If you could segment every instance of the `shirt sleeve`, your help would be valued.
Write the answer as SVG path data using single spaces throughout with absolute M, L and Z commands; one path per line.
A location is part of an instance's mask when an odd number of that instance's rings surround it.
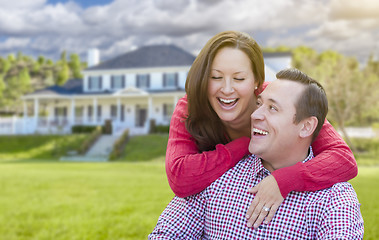
M 204 230 L 204 215 L 206 203 L 205 204 L 206 200 L 201 193 L 187 198 L 180 198 L 176 196 L 169 204 L 163 212 L 159 218 L 156 226 L 153 231 L 148 237 L 149 240 L 158 239 L 200 239 L 203 234 Z
M 325 196 L 324 206 L 327 206 L 327 210 L 323 212 L 322 216 L 320 217 L 321 221 L 318 228 L 316 239 L 363 239 L 364 227 L 363 219 L 360 210 L 360 205 L 353 187 L 347 183 L 342 183 L 332 187 L 331 193 L 329 196 Z
M 347 181 L 355 177 L 358 172 L 356 161 L 352 152 L 348 146 L 327 120 L 326 119 L 318 136 L 313 143 L 312 147 L 316 157 L 311 160 L 304 163 L 300 162 L 292 166 L 276 170 L 271 174 L 275 177 L 282 195 L 284 198 L 292 191 L 314 191 L 330 187 L 335 183 Z
M 180 197 L 186 197 L 201 192 L 214 181 L 231 168 L 248 153 L 248 147 L 250 140 L 247 136 L 235 140 L 225 145 L 221 144 L 216 145 L 216 149 L 212 151 L 206 151 L 199 153 L 195 140 L 189 133 L 185 126 L 185 118 L 187 114 L 187 99 L 185 97 L 179 100 L 172 116 L 166 154 L 166 172 L 169 184 L 174 193 Z

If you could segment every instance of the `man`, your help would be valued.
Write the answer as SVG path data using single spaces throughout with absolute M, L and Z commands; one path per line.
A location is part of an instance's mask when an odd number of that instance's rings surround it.
M 296 69 L 281 70 L 277 75 L 278 80 L 270 83 L 263 93 L 257 99 L 258 109 L 251 115 L 252 125 L 252 135 L 249 149 L 252 155 L 242 160 L 199 194 L 184 199 L 176 197 L 172 200 L 160 217 L 153 233 L 149 235 L 149 239 L 363 239 L 363 221 L 360 211 L 360 205 L 354 190 L 350 184 L 345 182 L 336 184 L 330 188 L 314 192 L 290 192 L 279 208 L 271 222 L 256 229 L 247 226 L 246 215 L 247 209 L 254 197 L 246 190 L 254 186 L 276 169 L 307 161 L 311 159 L 313 155 L 310 145 L 320 130 L 328 110 L 325 92 L 317 82 Z M 269 211 L 269 206 L 263 206 L 261 211 Z

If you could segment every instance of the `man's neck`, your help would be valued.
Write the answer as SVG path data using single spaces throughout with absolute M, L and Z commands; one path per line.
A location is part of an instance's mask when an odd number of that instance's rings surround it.
M 283 155 L 275 157 L 275 159 L 272 159 L 268 160 L 262 159 L 262 164 L 265 168 L 271 172 L 281 168 L 288 167 L 294 165 L 299 162 L 303 162 L 304 160 L 308 158 L 309 154 L 310 154 L 309 147 L 307 149 L 300 152 L 291 152 L 291 154 L 287 156 L 283 156 Z

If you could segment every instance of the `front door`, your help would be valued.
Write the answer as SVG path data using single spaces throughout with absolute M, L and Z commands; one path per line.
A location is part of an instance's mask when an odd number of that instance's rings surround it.
M 136 123 L 137 127 L 143 127 L 146 121 L 147 117 L 147 109 L 137 109 L 137 119 Z

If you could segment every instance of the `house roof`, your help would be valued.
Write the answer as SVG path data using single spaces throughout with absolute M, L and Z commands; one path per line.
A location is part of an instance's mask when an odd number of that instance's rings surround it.
M 145 46 L 133 51 L 121 55 L 92 67 L 85 69 L 88 70 L 102 70 L 117 69 L 138 68 L 161 67 L 184 66 L 191 66 L 194 60 L 195 60 L 195 56 L 174 45 L 152 45 L 150 46 Z

